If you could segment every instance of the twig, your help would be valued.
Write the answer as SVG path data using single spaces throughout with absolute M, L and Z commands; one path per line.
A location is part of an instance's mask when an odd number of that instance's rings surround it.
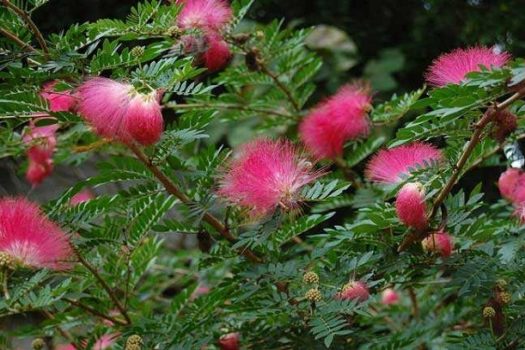
M 15 34 L 4 28 L 0 28 L 0 34 L 1 34 L 17 44 L 19 46 L 24 49 L 26 49 L 30 51 L 36 51 L 36 49 L 34 48 L 29 44 L 23 41 Z
M 418 318 L 419 316 L 419 309 L 417 299 L 417 297 L 413 288 L 411 286 L 408 290 L 409 295 L 412 305 L 412 313 L 415 318 Z
M 501 103 L 495 105 L 494 109 L 484 114 L 484 115 L 475 125 L 475 130 L 471 138 L 459 159 L 455 167 L 452 175 L 445 186 L 441 191 L 434 202 L 432 211 L 429 217 L 430 220 L 435 216 L 439 207 L 444 201 L 446 197 L 450 192 L 457 181 L 462 170 L 475 147 L 482 139 L 482 132 L 489 122 L 492 121 L 493 116 L 499 111 L 504 109 L 520 98 L 525 94 L 525 90 L 521 90 L 510 97 Z
M 184 193 L 157 167 L 151 161 L 137 145 L 133 144 L 129 144 L 128 146 L 142 163 L 146 166 L 163 185 L 167 192 L 178 198 L 181 202 L 187 205 L 191 204 L 192 200 Z M 236 239 L 224 225 L 214 216 L 207 212 L 203 213 L 203 220 L 209 224 L 222 236 L 230 242 L 235 243 Z M 246 247 L 238 250 L 241 254 L 254 263 L 259 263 L 263 261 L 253 253 L 249 248 Z
M 1 0 L 1 3 L 5 6 L 10 9 L 22 18 L 27 24 L 35 36 L 37 40 L 45 55 L 48 56 L 49 52 L 46 44 L 42 34 L 30 17 L 27 12 L 21 9 L 12 3 L 8 0 Z
M 190 103 L 180 104 L 172 103 L 168 103 L 163 106 L 172 109 L 182 109 L 205 108 L 214 108 L 228 110 L 235 110 L 253 112 L 257 113 L 270 114 L 283 117 L 293 117 L 290 114 L 277 111 L 277 110 L 261 108 L 254 107 L 237 104 L 219 104 L 197 103 Z
M 78 345 L 76 344 L 73 336 L 68 332 L 56 324 L 55 326 L 60 334 L 61 334 L 63 338 L 67 339 L 74 348 L 75 349 L 83 349 Z M 42 310 L 42 312 L 47 318 L 51 320 L 55 320 L 55 316 L 53 314 L 46 310 Z
M 118 299 L 111 288 L 94 267 L 88 262 L 86 260 L 80 253 L 76 248 L 73 248 L 74 251 L 81 264 L 88 269 L 99 282 L 100 284 L 107 293 L 119 311 L 124 317 L 126 320 L 127 324 L 131 324 L 132 322 L 127 312 Z
M 268 76 L 274 81 L 277 86 L 287 97 L 291 103 L 294 108 L 296 112 L 300 112 L 300 108 L 298 103 L 293 96 L 290 90 L 280 81 L 278 76 L 267 68 L 266 65 L 260 63 L 259 65 L 260 71 Z
M 107 315 L 93 308 L 78 301 L 73 300 L 68 298 L 64 298 L 65 301 L 74 306 L 82 309 L 94 315 L 95 316 L 105 319 L 112 322 L 123 326 L 127 325 L 127 323 L 113 317 L 109 315 Z

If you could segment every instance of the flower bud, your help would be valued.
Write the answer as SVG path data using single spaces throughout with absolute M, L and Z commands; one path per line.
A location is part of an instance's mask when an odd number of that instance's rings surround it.
M 451 236 L 447 233 L 443 231 L 439 231 L 430 235 L 422 241 L 422 246 L 425 252 L 436 253 L 443 257 L 447 257 L 451 255 L 453 244 Z
M 496 316 L 496 312 L 494 308 L 490 306 L 487 306 L 486 308 L 485 306 L 482 313 L 484 318 L 492 318 Z
M 143 344 L 142 337 L 139 335 L 136 334 L 129 336 L 126 341 L 126 350 L 128 350 L 128 347 L 131 345 L 139 345 L 139 346 Z
M 4 252 L 0 252 L 0 270 L 5 269 L 14 269 L 15 263 L 15 262 L 12 256 Z
M 369 296 L 369 291 L 367 286 L 364 282 L 358 281 L 351 281 L 343 286 L 342 291 L 336 295 L 338 298 L 344 300 L 356 300 L 362 302 L 367 300 Z
M 497 294 L 497 301 L 501 304 L 505 305 L 510 303 L 512 299 L 512 295 L 510 293 L 506 292 L 501 292 Z
M 490 135 L 496 140 L 501 143 L 505 141 L 505 140 L 512 132 L 516 130 L 517 126 L 517 118 L 514 114 L 507 110 L 496 111 L 494 117 L 494 127 Z
M 229 333 L 221 337 L 218 342 L 219 348 L 222 350 L 239 350 L 240 348 L 240 335 L 237 331 L 233 333 Z
M 322 299 L 322 295 L 318 289 L 312 288 L 305 293 L 305 299 L 306 299 L 312 302 L 320 302 Z
M 145 52 L 145 50 L 144 46 L 135 46 L 130 52 L 130 54 L 134 57 L 138 58 L 143 56 Z
M 35 350 L 41 350 L 43 349 L 45 345 L 45 341 L 41 338 L 36 338 L 32 343 L 32 349 Z
M 395 205 L 398 218 L 405 226 L 421 230 L 425 229 L 428 224 L 426 213 L 425 195 L 423 187 L 420 183 L 407 183 L 402 187 L 398 193 Z
M 392 288 L 388 288 L 383 291 L 382 296 L 382 303 L 385 305 L 389 305 L 396 304 L 398 303 L 400 298 L 398 293 L 393 289 Z
M 305 273 L 303 277 L 303 282 L 309 284 L 318 284 L 319 282 L 319 278 L 318 274 L 312 271 L 308 271 L 310 272 Z

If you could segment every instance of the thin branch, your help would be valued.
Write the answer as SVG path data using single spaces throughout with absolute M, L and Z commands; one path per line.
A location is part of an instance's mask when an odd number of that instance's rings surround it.
M 334 164 L 341 169 L 346 179 L 352 182 L 352 185 L 357 189 L 362 187 L 362 183 L 360 179 L 358 174 L 350 167 L 348 165 L 345 161 L 345 160 L 340 157 L 338 157 L 334 159 Z
M 45 55 L 48 57 L 49 51 L 42 34 L 36 25 L 32 20 L 27 12 L 21 9 L 12 3 L 8 0 L 1 0 L 1 3 L 6 7 L 10 9 L 22 18 L 26 23 L 35 36 L 37 40 Z
M 409 286 L 408 291 L 409 295 L 412 305 L 412 313 L 415 318 L 418 318 L 419 316 L 419 308 L 416 294 L 413 288 Z
M 293 96 L 290 90 L 280 81 L 278 76 L 267 68 L 265 64 L 259 64 L 260 71 L 268 76 L 274 81 L 277 86 L 287 97 L 291 103 L 294 108 L 296 112 L 300 112 L 300 107 L 298 103 Z
M 191 204 L 192 200 L 184 193 L 155 165 L 151 161 L 137 145 L 133 144 L 129 144 L 128 146 L 142 163 L 143 163 L 164 186 L 167 192 L 178 198 L 181 202 L 187 205 Z M 235 243 L 236 239 L 224 225 L 214 216 L 207 212 L 203 213 L 203 220 L 213 227 L 218 233 L 230 242 Z M 249 248 L 246 247 L 238 250 L 240 253 L 254 263 L 260 263 L 261 259 L 254 254 Z
M 201 103 L 179 104 L 173 103 L 169 103 L 163 106 L 165 107 L 175 109 L 182 109 L 205 108 L 214 108 L 226 110 L 234 110 L 251 112 L 265 114 L 269 114 L 288 118 L 293 116 L 289 114 L 277 111 L 278 110 L 253 107 L 239 104 L 215 104 Z
M 62 299 L 74 306 L 84 310 L 92 314 L 93 315 L 120 325 L 125 326 L 127 325 L 127 323 L 113 317 L 109 315 L 107 315 L 93 308 L 78 301 L 77 301 L 67 298 Z
M 0 34 L 6 37 L 17 44 L 19 46 L 23 49 L 33 52 L 37 50 L 34 48 L 29 44 L 23 41 L 15 34 L 4 28 L 0 28 Z
M 98 272 L 80 253 L 75 247 L 74 251 L 81 264 L 89 270 L 98 281 L 103 288 L 107 293 L 119 311 L 124 317 L 126 320 L 127 324 L 131 324 L 132 322 L 127 312 L 118 299 L 111 288 Z

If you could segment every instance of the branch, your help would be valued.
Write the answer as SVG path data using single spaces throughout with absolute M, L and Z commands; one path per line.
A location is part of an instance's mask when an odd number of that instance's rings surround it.
M 294 108 L 296 112 L 300 112 L 300 108 L 298 103 L 293 96 L 290 90 L 279 80 L 278 76 L 267 68 L 265 64 L 259 63 L 259 65 L 260 71 L 268 76 L 274 81 L 277 86 L 287 97 L 291 103 Z
M 119 311 L 125 318 L 128 325 L 132 323 L 132 322 L 127 312 L 118 299 L 111 288 L 101 276 L 95 268 L 90 264 L 85 259 L 74 246 L 73 249 L 75 253 L 81 264 L 89 270 L 107 293 Z
M 181 109 L 204 108 L 214 108 L 226 110 L 235 110 L 251 112 L 259 113 L 270 114 L 283 117 L 292 117 L 292 115 L 286 113 L 280 112 L 276 110 L 252 107 L 238 104 L 215 104 L 201 103 L 181 104 L 169 103 L 164 106 L 172 109 Z
M 27 12 L 21 9 L 12 3 L 8 0 L 1 0 L 1 3 L 6 7 L 10 9 L 22 18 L 26 23 L 35 36 L 37 40 L 45 55 L 48 56 L 49 52 L 46 44 L 42 34 L 36 25 L 32 20 Z
M 72 335 L 68 332 L 57 325 L 55 325 L 56 328 L 63 338 L 68 340 L 75 350 L 76 349 L 81 349 L 83 348 L 76 344 L 74 339 Z M 53 314 L 46 310 L 42 310 L 42 312 L 47 318 L 51 320 L 55 320 L 55 316 Z
M 1 34 L 9 39 L 14 42 L 23 49 L 26 49 L 33 52 L 37 50 L 27 43 L 23 41 L 15 34 L 6 29 L 2 28 L 0 28 L 0 34 Z
M 129 144 L 128 146 L 142 163 L 146 166 L 163 185 L 167 192 L 179 199 L 183 203 L 187 205 L 191 204 L 192 200 L 184 193 L 157 167 L 151 161 L 137 145 L 133 144 Z M 234 243 L 236 239 L 229 231 L 216 217 L 207 212 L 205 212 L 203 216 L 203 220 L 213 227 L 218 233 L 230 242 Z M 258 263 L 263 261 L 258 257 L 248 248 L 244 248 L 239 250 L 240 253 L 253 263 Z
M 68 298 L 64 298 L 65 301 L 74 306 L 84 310 L 92 314 L 93 315 L 120 325 L 125 326 L 127 325 L 127 323 L 113 317 L 109 315 L 107 315 L 97 310 L 78 301 L 73 300 Z

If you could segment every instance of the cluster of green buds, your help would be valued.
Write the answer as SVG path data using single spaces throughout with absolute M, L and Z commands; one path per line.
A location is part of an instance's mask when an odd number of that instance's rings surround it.
M 143 341 L 141 336 L 135 334 L 128 337 L 126 341 L 125 350 L 140 350 L 143 344 Z

